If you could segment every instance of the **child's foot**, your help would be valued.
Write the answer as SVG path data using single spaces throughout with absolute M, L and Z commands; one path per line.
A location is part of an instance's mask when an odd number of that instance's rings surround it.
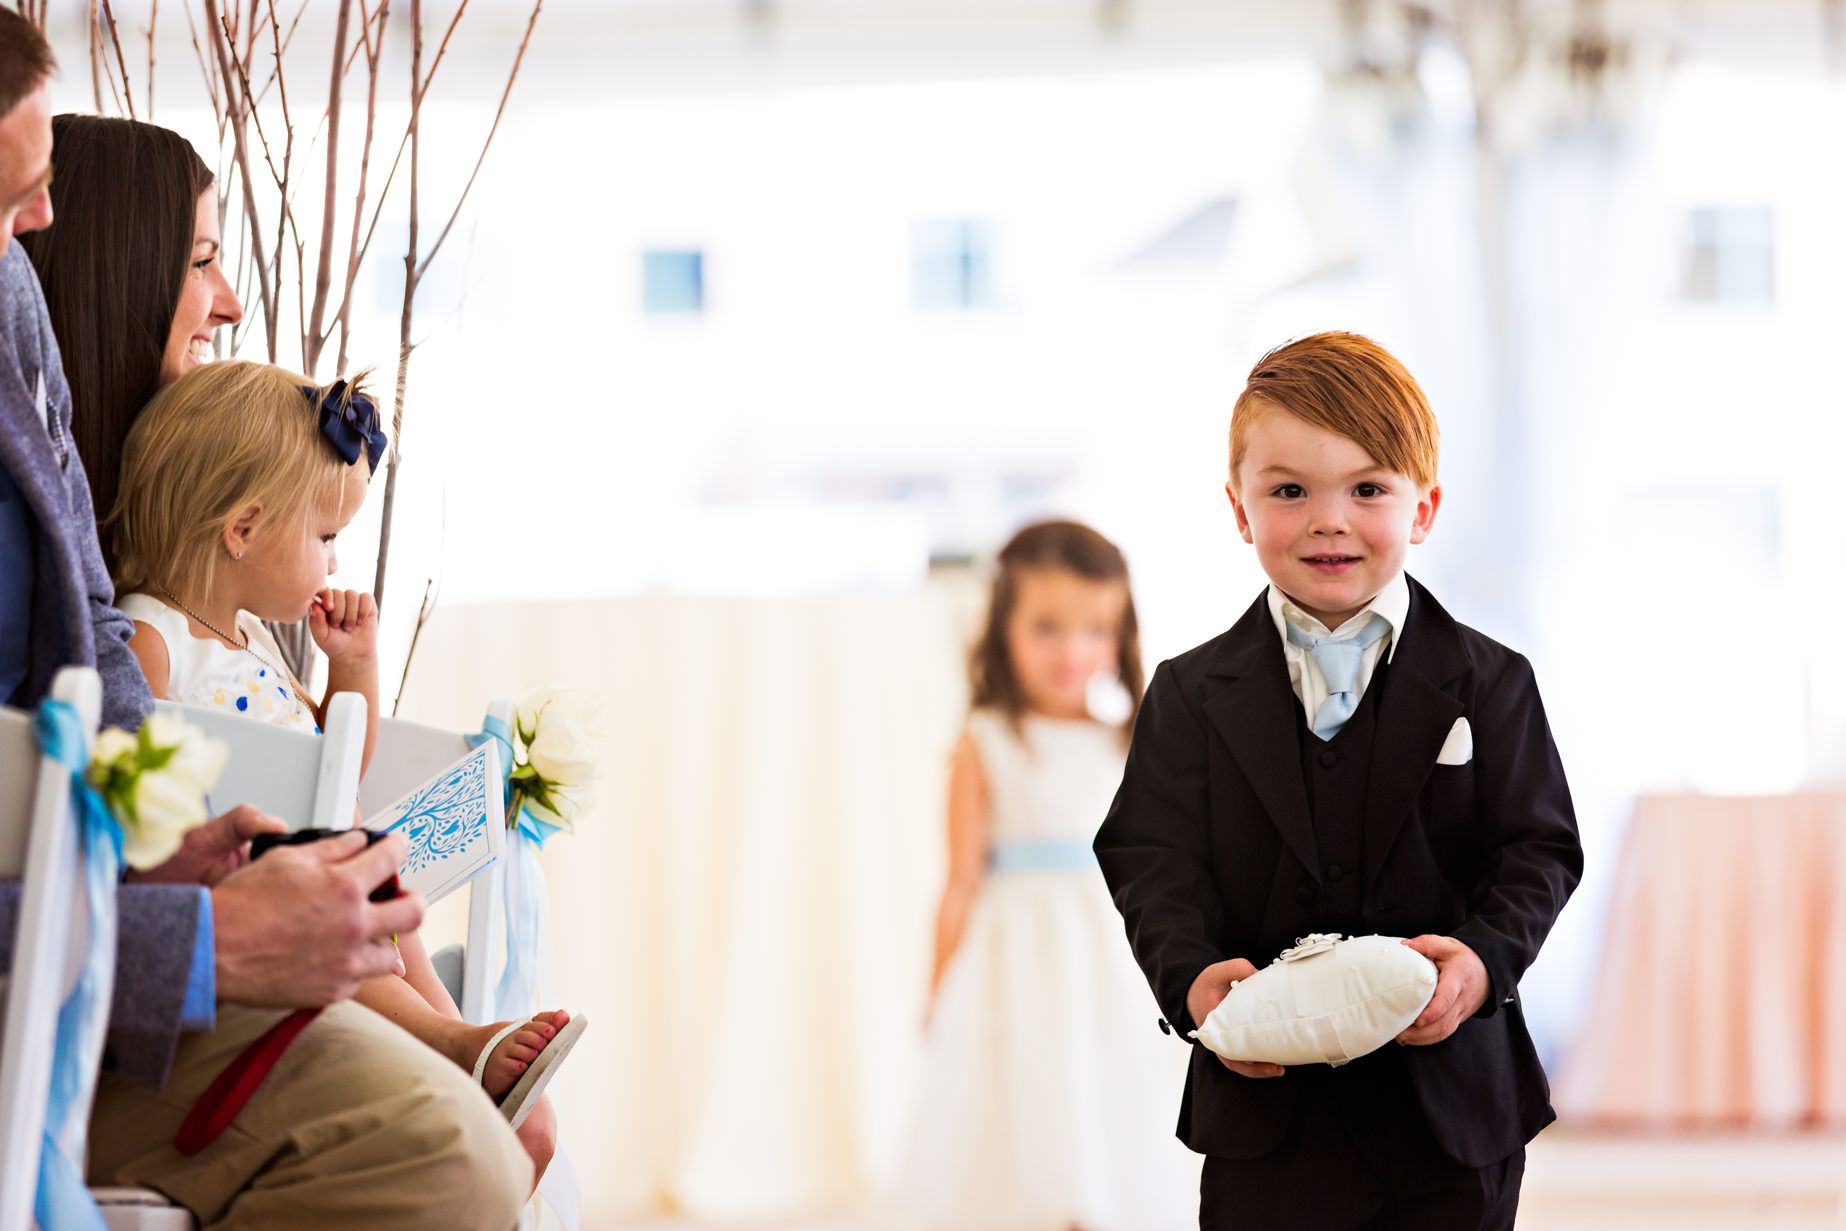
M 481 1083 L 488 1095 L 497 1101 L 504 1097 L 551 1039 L 571 1019 L 568 1011 L 556 1010 L 536 1014 L 518 1029 L 508 1034 L 495 1045 L 481 1076 Z M 511 1022 L 501 1023 L 459 1030 L 451 1057 L 461 1068 L 473 1072 L 482 1049 Z

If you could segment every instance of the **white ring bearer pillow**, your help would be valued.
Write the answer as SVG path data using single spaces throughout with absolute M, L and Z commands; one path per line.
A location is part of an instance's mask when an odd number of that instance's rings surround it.
M 1378 1049 L 1408 1028 L 1431 1000 L 1438 978 L 1434 963 L 1394 937 L 1376 935 L 1343 939 L 1337 934 L 1315 934 L 1303 938 L 1258 973 L 1236 984 L 1192 1037 L 1223 1058 L 1246 1062 L 1267 1062 L 1285 1066 L 1324 1063 L 1337 1067 Z

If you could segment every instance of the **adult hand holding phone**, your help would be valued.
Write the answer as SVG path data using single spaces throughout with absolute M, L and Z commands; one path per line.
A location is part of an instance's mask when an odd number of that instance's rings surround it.
M 393 973 L 399 960 L 392 935 L 418 927 L 425 911 L 422 897 L 409 892 L 379 903 L 369 900 L 373 892 L 392 880 L 408 853 L 404 840 L 396 834 L 371 843 L 365 831 L 351 830 L 316 842 L 276 848 L 220 882 L 212 891 L 216 942 L 217 992 L 222 1000 L 255 1007 L 293 1008 L 322 1006 L 351 996 L 365 978 Z

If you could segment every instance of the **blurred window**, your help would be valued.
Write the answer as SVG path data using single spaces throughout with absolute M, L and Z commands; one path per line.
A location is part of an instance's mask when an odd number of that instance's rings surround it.
M 643 253 L 643 310 L 649 314 L 703 313 L 705 293 L 702 250 L 648 250 Z
M 994 301 L 992 274 L 992 238 L 990 225 L 980 220 L 928 220 L 912 224 L 912 289 L 914 306 L 924 309 L 961 309 L 991 306 Z
M 1768 304 L 1773 302 L 1774 216 L 1770 206 L 1698 208 L 1689 211 L 1687 229 L 1688 242 L 1681 298 L 1688 301 L 1740 304 Z

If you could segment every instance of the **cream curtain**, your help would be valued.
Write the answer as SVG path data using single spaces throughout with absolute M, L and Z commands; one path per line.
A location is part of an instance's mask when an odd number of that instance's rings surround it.
M 586 1222 L 670 1208 L 708 1217 L 773 1216 L 852 1205 L 877 1190 L 907 1115 L 942 855 L 946 760 L 965 702 L 961 649 L 980 597 L 964 576 L 901 595 L 768 599 L 659 597 L 442 609 L 424 631 L 400 717 L 475 730 L 487 700 L 541 684 L 586 686 L 602 695 L 601 786 L 592 813 L 546 847 L 560 1001 L 594 1017 L 593 1028 L 554 1087 L 564 1138 L 583 1184 Z M 425 933 L 434 945 L 465 934 L 463 894 L 435 910 Z

